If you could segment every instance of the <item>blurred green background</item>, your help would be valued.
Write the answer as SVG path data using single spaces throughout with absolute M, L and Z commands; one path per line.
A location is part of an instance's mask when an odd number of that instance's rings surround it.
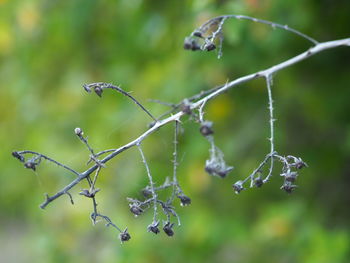
M 166 107 L 152 103 L 148 99 L 177 102 L 185 97 L 275 64 L 306 50 L 310 43 L 287 32 L 246 21 L 228 21 L 225 26 L 224 57 L 218 60 L 215 53 L 186 52 L 182 48 L 184 37 L 207 19 L 223 14 L 244 14 L 289 25 L 321 41 L 350 37 L 350 2 L 346 0 L 290 0 L 286 1 L 270 0 L 221 1 L 207 0 L 168 1 L 154 0 L 111 0 L 33 1 L 0 0 L 0 208 L 0 262 L 291 262 L 349 262 L 350 254 L 349 204 L 350 170 L 350 49 L 345 47 L 327 51 L 282 71 L 275 76 L 273 89 L 276 118 L 276 146 L 279 153 L 300 156 L 310 165 L 297 180 L 299 187 L 294 194 L 288 195 L 279 189 L 282 181 L 277 172 L 271 182 L 260 189 L 252 189 L 235 196 L 231 188 L 232 183 L 250 174 L 269 150 L 267 100 L 265 83 L 261 80 L 245 83 L 207 104 L 207 118 L 214 121 L 217 145 L 225 152 L 226 161 L 236 169 L 224 180 L 208 176 L 203 169 L 208 153 L 208 142 L 198 133 L 198 126 L 185 119 L 179 146 L 180 155 L 179 180 L 192 202 L 191 206 L 177 209 L 183 224 L 175 229 L 175 237 L 169 238 L 163 234 L 156 236 L 145 231 L 151 220 L 151 213 L 136 218 L 129 212 L 126 197 L 138 197 L 140 189 L 147 184 L 147 178 L 137 150 L 131 149 L 109 163 L 102 172 L 98 186 L 103 189 L 98 195 L 101 212 L 107 214 L 122 228 L 128 226 L 132 239 L 121 246 L 116 232 L 100 224 L 92 227 L 89 217 L 92 208 L 90 202 L 78 195 L 81 185 L 72 192 L 76 204 L 72 206 L 65 195 L 43 211 L 38 208 L 46 193 L 52 194 L 72 180 L 73 176 L 45 161 L 34 174 L 9 155 L 14 150 L 30 149 L 44 153 L 80 171 L 85 170 L 88 152 L 74 134 L 74 127 L 81 127 L 96 150 L 118 147 L 144 132 L 150 120 L 133 103 L 111 91 L 106 91 L 102 99 L 83 91 L 81 84 L 100 81 L 115 83 L 130 92 L 156 115 L 166 111 Z M 171 174 L 173 128 L 171 124 L 149 137 L 143 145 L 157 184 Z

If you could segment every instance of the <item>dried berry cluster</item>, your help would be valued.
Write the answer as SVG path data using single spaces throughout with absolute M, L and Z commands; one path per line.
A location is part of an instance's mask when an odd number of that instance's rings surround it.
M 184 45 L 184 49 L 189 50 L 195 51 L 199 50 L 206 51 L 211 51 L 216 50 L 217 46 L 216 42 L 218 42 L 219 51 L 218 55 L 219 59 L 222 55 L 221 48 L 222 50 L 222 44 L 224 39 L 222 29 L 223 31 L 223 25 L 227 17 L 218 17 L 211 20 L 204 24 L 193 32 L 190 36 L 185 38 Z

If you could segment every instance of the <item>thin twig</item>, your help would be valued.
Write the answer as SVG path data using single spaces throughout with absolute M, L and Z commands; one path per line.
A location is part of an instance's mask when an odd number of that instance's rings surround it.
M 272 76 L 271 74 L 265 76 L 268 94 L 269 121 L 270 127 L 270 139 L 269 137 L 270 145 L 270 154 L 272 157 L 275 150 L 274 149 L 274 121 L 275 121 L 273 113 L 273 108 L 272 87 Z M 271 158 L 271 160 L 269 172 L 267 176 L 263 181 L 264 183 L 268 182 L 270 178 L 272 175 L 274 162 L 274 158 Z
M 153 198 L 154 198 L 154 216 L 153 220 L 154 222 L 156 221 L 157 213 L 157 194 L 154 188 L 154 184 L 153 180 L 149 167 L 142 149 L 140 144 L 137 144 L 140 154 L 141 154 L 142 160 L 146 169 L 147 174 L 149 179 L 150 186 Z
M 200 30 L 206 31 L 208 26 L 209 26 L 214 23 L 212 22 L 220 21 L 224 21 L 224 19 L 234 18 L 237 19 L 242 19 L 249 20 L 255 22 L 264 24 L 269 25 L 274 28 L 279 28 L 293 33 L 311 42 L 315 45 L 319 44 L 319 42 L 318 41 L 303 33 L 299 31 L 289 27 L 288 25 L 283 25 L 269 21 L 247 16 L 241 15 L 222 15 L 224 16 L 219 16 L 211 19 L 202 25 L 199 29 Z

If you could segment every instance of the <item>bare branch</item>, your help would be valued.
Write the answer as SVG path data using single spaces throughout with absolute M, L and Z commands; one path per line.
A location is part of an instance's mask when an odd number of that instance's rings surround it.
M 320 43 L 304 52 L 292 58 L 264 70 L 241 77 L 226 84 L 215 90 L 196 102 L 191 104 L 191 110 L 195 109 L 201 106 L 204 101 L 208 101 L 214 98 L 232 88 L 238 85 L 249 81 L 255 79 L 273 74 L 283 69 L 287 68 L 323 51 L 343 46 L 350 46 L 350 37 L 345 39 L 342 39 Z M 175 114 L 164 119 L 160 120 L 138 137 L 132 141 L 116 149 L 100 161 L 102 164 L 106 163 L 124 151 L 140 143 L 146 138 L 163 126 L 169 123 L 179 119 L 186 113 L 180 111 Z M 94 165 L 87 170 L 81 173 L 78 177 L 65 187 L 43 203 L 40 207 L 44 208 L 51 202 L 64 194 L 64 193 L 72 188 L 98 168 L 98 165 Z

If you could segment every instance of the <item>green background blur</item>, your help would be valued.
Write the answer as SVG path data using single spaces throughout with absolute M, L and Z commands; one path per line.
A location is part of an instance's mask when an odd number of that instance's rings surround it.
M 225 152 L 225 160 L 236 169 L 224 180 L 208 176 L 203 169 L 208 153 L 208 142 L 198 133 L 198 126 L 185 119 L 179 146 L 180 156 L 179 179 L 185 191 L 192 199 L 192 206 L 177 209 L 183 224 L 175 229 L 175 237 L 169 238 L 162 234 L 155 236 L 145 230 L 151 219 L 151 212 L 136 218 L 129 212 L 126 197 L 138 197 L 140 189 L 148 183 L 138 152 L 133 148 L 112 161 L 102 171 L 98 185 L 103 190 L 98 194 L 99 208 L 122 228 L 128 226 L 132 239 L 121 246 L 115 231 L 100 224 L 93 227 L 90 221 L 91 203 L 77 194 L 85 185 L 79 185 L 72 193 L 76 204 L 72 206 L 65 195 L 42 211 L 38 207 L 46 192 L 51 194 L 70 182 L 74 176 L 44 161 L 35 174 L 25 168 L 9 154 L 14 150 L 30 149 L 44 153 L 80 171 L 85 170 L 88 152 L 74 134 L 74 127 L 81 127 L 97 151 L 120 146 L 141 134 L 150 120 L 133 103 L 111 91 L 106 91 L 101 98 L 83 91 L 81 84 L 100 81 L 117 84 L 129 91 L 157 116 L 165 111 L 167 107 L 151 103 L 148 99 L 177 102 L 185 97 L 275 64 L 306 50 L 311 44 L 296 35 L 251 22 L 230 20 L 225 25 L 224 57 L 218 60 L 215 53 L 186 52 L 182 48 L 184 37 L 207 19 L 223 14 L 242 14 L 287 24 L 321 41 L 350 37 L 350 1 L 323 0 L 249 0 L 241 1 L 187 0 L 110 0 L 32 1 L 0 0 L 0 261 L 5 262 L 274 262 L 350 262 L 349 213 L 350 195 L 350 49 L 345 47 L 327 51 L 282 71 L 275 76 L 273 90 L 276 118 L 276 146 L 279 153 L 300 156 L 310 167 L 302 171 L 297 183 L 299 187 L 291 196 L 278 189 L 282 183 L 277 170 L 272 181 L 260 189 L 252 189 L 235 196 L 230 184 L 248 175 L 268 153 L 268 118 L 266 88 L 263 80 L 256 80 L 237 87 L 208 104 L 206 118 L 214 121 L 217 145 Z M 157 184 L 172 174 L 171 158 L 173 125 L 168 125 L 144 141 L 144 149 Z

